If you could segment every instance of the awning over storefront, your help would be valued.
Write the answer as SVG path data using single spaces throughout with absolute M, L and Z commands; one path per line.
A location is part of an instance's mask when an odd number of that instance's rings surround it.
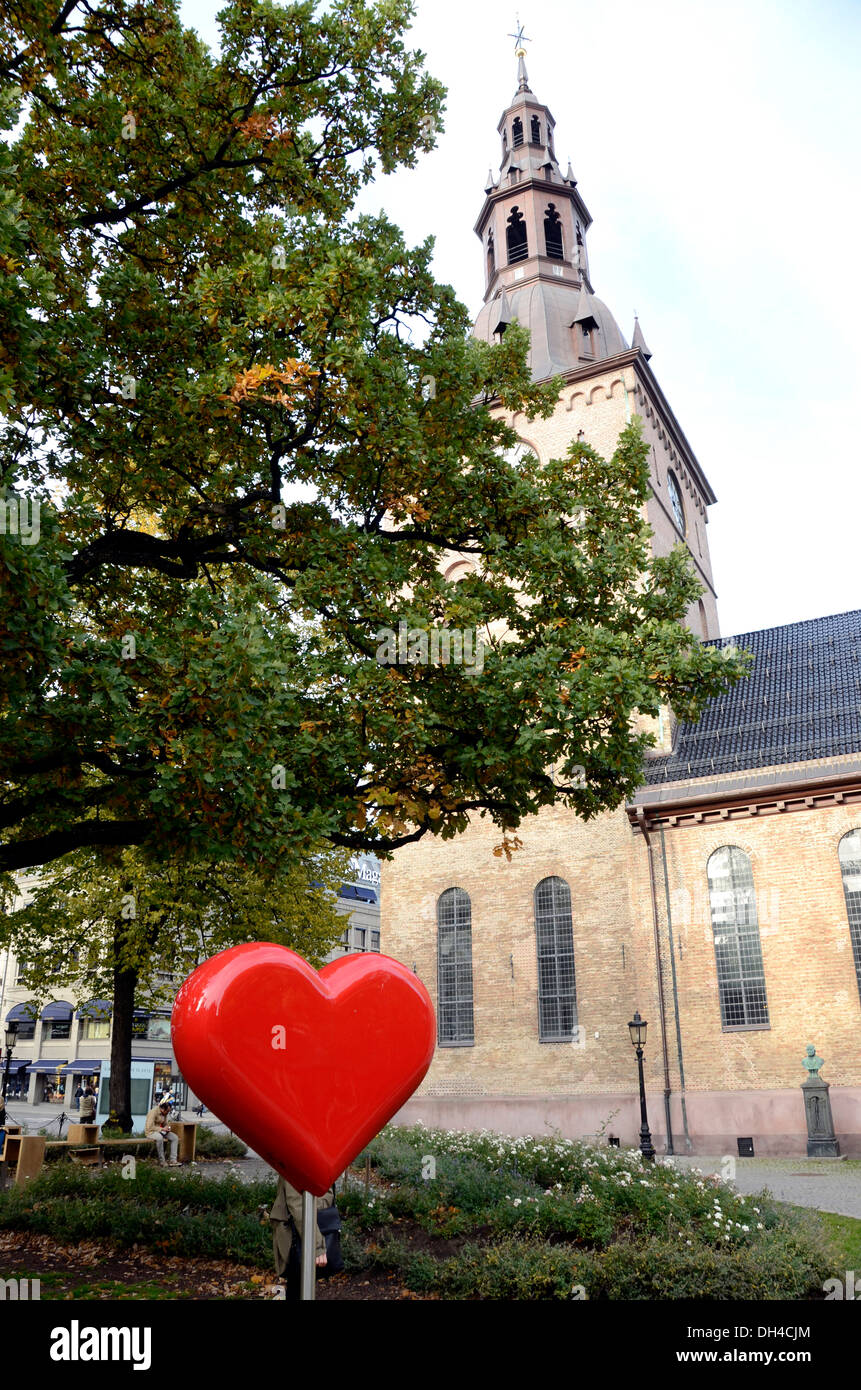
M 112 1005 L 110 1001 L 106 1000 L 92 1000 L 80 1008 L 76 1014 L 76 1019 L 91 1018 L 104 1020 L 110 1018 L 112 1013 Z
M 32 1003 L 28 1002 L 16 1005 L 10 1010 L 6 1017 L 6 1022 L 34 1022 L 38 1013 L 36 1006 Z
M 9 1070 L 10 1074 L 22 1069 L 28 1067 L 29 1063 L 28 1058 L 22 1059 L 12 1059 L 9 1064 Z M 5 1063 L 3 1069 L 5 1072 Z
M 86 1060 L 88 1061 L 75 1060 L 65 1065 L 60 1069 L 67 1074 L 86 1075 L 92 1075 L 100 1071 L 102 1065 L 101 1060 Z
M 72 1005 L 66 1001 L 52 1001 L 42 1011 L 42 1020 L 67 1021 L 71 1021 L 73 1012 Z
M 52 1073 L 60 1071 L 66 1066 L 66 1059 L 41 1059 L 28 1065 L 26 1069 L 28 1073 Z

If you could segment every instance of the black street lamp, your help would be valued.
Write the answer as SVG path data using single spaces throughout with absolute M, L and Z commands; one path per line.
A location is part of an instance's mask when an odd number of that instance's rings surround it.
M 655 1150 L 652 1144 L 647 1115 L 643 1067 L 643 1056 L 646 1037 L 647 1022 L 641 1019 L 638 1010 L 628 1025 L 632 1044 L 635 1048 L 638 1065 L 641 1120 L 640 1133 L 640 1150 L 646 1162 L 654 1162 Z
M 15 1045 L 17 1037 L 17 1023 L 8 1023 L 5 1030 L 6 1061 L 3 1080 L 2 1093 L 3 1101 L 5 1107 L 5 1100 L 7 1093 L 10 1065 L 12 1055 Z

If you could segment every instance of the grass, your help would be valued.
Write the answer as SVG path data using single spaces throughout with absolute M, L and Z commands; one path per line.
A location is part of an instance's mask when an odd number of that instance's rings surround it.
M 818 1212 L 817 1217 L 837 1258 L 837 1272 L 842 1273 L 845 1268 L 861 1271 L 861 1220 L 829 1212 Z

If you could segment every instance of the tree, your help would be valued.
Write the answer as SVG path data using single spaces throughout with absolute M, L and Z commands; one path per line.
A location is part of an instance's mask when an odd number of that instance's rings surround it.
M 130 1087 L 133 1013 L 136 1006 L 156 1008 L 171 1004 L 178 981 L 211 955 L 247 940 L 273 941 L 290 947 L 318 967 L 341 935 L 345 923 L 335 907 L 338 888 L 348 871 L 348 853 L 323 846 L 313 858 L 273 875 L 227 863 L 212 864 L 185 858 L 150 864 L 136 850 L 79 851 L 38 874 L 29 888 L 29 901 L 17 911 L 0 918 L 0 945 L 11 945 L 26 964 L 26 982 L 32 999 L 40 1004 L 58 988 L 72 989 L 81 1005 L 97 997 L 113 1000 L 110 1088 L 110 1109 L 122 1129 L 131 1130 Z
M 431 242 L 411 249 L 385 217 L 353 217 L 351 200 L 376 169 L 412 164 L 432 143 L 443 94 L 400 38 L 411 12 L 405 0 L 336 0 L 325 8 L 234 0 L 222 10 L 223 51 L 215 58 L 178 21 L 172 1 L 20 2 L 0 47 L 6 127 L 23 118 L 0 162 L 0 176 L 18 183 L 0 204 L 5 354 L 0 369 L 6 419 L 1 477 L 13 499 L 43 502 L 40 542 L 4 534 L 0 616 L 0 871 L 47 863 L 75 849 L 137 846 L 152 860 L 178 853 L 276 866 L 320 841 L 383 852 L 428 833 L 453 836 L 478 812 L 508 832 L 526 815 L 560 797 L 586 818 L 618 803 L 637 786 L 646 739 L 634 718 L 668 702 L 685 717 L 742 673 L 743 661 L 701 645 L 681 624 L 698 587 L 679 553 L 653 561 L 640 511 L 648 486 L 644 447 L 632 425 L 608 462 L 580 445 L 544 469 L 504 459 L 516 436 L 491 407 L 547 416 L 556 400 L 556 384 L 530 384 L 524 333 L 513 324 L 493 347 L 470 339 L 468 313 L 430 273 Z M 403 623 L 432 635 L 447 626 L 485 637 L 483 668 L 379 661 L 380 635 Z M 442 560 L 451 550 L 474 559 L 476 571 L 458 585 L 444 579 Z

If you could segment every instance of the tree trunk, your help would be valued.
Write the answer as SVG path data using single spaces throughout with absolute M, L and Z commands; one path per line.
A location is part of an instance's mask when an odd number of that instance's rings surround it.
M 113 1016 L 109 1102 L 111 1124 L 117 1124 L 123 1133 L 132 1133 L 131 1088 L 132 1024 L 138 973 L 135 968 L 121 967 L 122 949 L 127 923 L 118 919 L 114 932 L 113 1001 Z

